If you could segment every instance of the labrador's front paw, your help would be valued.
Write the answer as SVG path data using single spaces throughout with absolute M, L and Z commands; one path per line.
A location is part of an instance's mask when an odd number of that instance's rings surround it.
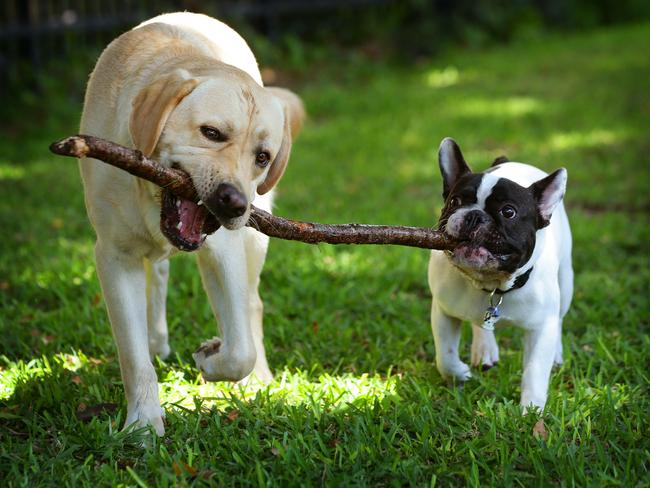
M 472 324 L 473 334 L 471 349 L 471 364 L 475 367 L 481 366 L 484 370 L 489 369 L 495 365 L 499 360 L 499 349 L 493 332 L 491 331 L 485 330 L 478 326 Z
M 256 357 L 254 349 L 250 352 L 229 348 L 224 344 L 220 338 L 214 337 L 213 339 L 203 342 L 199 348 L 192 354 L 197 367 L 201 372 L 203 377 L 208 381 L 239 381 L 246 377 L 252 371 L 255 364 Z
M 221 346 L 222 342 L 220 338 L 215 337 L 210 340 L 205 341 L 197 348 L 193 354 L 193 357 L 197 363 L 197 367 L 199 358 L 204 359 L 213 355 L 219 353 Z

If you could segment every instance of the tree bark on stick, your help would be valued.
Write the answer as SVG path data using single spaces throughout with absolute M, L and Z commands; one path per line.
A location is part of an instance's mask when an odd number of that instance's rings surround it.
M 445 250 L 454 248 L 455 243 L 444 234 L 431 228 L 359 224 L 326 224 L 295 221 L 276 216 L 252 206 L 251 215 L 247 225 L 271 237 L 308 243 L 351 244 L 370 244 L 399 245 L 431 249 Z M 189 175 L 183 171 L 165 167 L 146 157 L 140 152 L 94 136 L 78 135 L 66 138 L 51 144 L 49 149 L 55 154 L 79 158 L 84 157 L 94 158 L 126 171 L 135 176 L 145 179 L 186 199 L 197 202 L 199 198 Z

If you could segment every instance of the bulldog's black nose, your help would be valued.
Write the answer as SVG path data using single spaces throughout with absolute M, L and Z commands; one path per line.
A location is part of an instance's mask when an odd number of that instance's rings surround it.
M 225 183 L 221 183 L 217 188 L 205 202 L 206 206 L 218 216 L 228 218 L 235 218 L 244 214 L 247 208 L 247 198 L 235 186 Z
M 466 214 L 464 220 L 462 228 L 462 233 L 466 235 L 470 233 L 474 230 L 480 225 L 487 221 L 487 217 L 483 211 L 477 210 L 472 210 Z

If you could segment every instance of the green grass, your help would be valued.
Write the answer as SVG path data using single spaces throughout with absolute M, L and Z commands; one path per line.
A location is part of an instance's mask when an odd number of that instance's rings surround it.
M 649 24 L 566 37 L 554 37 L 481 51 L 456 51 L 407 69 L 360 60 L 312 74 L 298 86 L 311 116 L 297 144 L 278 194 L 276 214 L 319 221 L 433 225 L 441 206 L 441 185 L 435 153 L 443 136 L 456 137 L 472 167 L 483 170 L 500 153 L 551 170 L 563 165 L 570 171 L 567 204 L 574 234 L 575 299 L 564 325 L 565 364 L 553 374 L 544 418 L 548 439 L 533 436 L 537 415 L 522 416 L 518 407 L 522 337 L 518 330 L 498 331 L 502 360 L 498 367 L 480 374 L 460 389 L 446 385 L 436 371 L 428 315 L 430 300 L 426 279 L 427 251 L 384 247 L 332 247 L 273 241 L 262 279 L 268 357 L 277 380 L 257 393 L 226 384 L 202 384 L 190 356 L 200 341 L 215 334 L 215 326 L 191 255 L 173 259 L 168 308 L 173 358 L 157 367 L 166 414 L 167 436 L 140 450 L 140 433 L 120 433 L 125 407 L 115 349 L 94 270 L 93 235 L 84 213 L 82 190 L 75 163 L 47 154 L 50 141 L 75 132 L 79 106 L 73 93 L 31 104 L 40 107 L 5 127 L 0 146 L 0 477 L 4 486 L 70 484 L 75 485 L 317 485 L 650 486 L 649 316 L 650 100 Z M 85 423 L 77 418 L 77 410 L 105 403 L 118 405 Z M 469 355 L 469 330 L 464 331 L 462 351 Z

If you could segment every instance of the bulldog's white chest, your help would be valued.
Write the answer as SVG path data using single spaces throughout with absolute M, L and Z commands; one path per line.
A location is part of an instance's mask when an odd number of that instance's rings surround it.
M 514 325 L 527 329 L 535 329 L 549 313 L 556 313 L 559 306 L 559 295 L 557 291 L 557 264 L 547 256 L 543 255 L 533 268 L 525 285 L 502 294 L 496 294 L 490 299 L 490 291 L 479 288 L 458 270 L 441 251 L 432 251 L 429 267 L 428 278 L 434 302 L 445 315 L 480 325 L 484 321 L 486 312 L 490 306 L 498 303 L 499 317 L 495 327 Z
M 442 251 L 432 251 L 428 273 L 429 285 L 435 302 L 446 315 L 475 323 L 481 322 L 488 304 L 488 294 L 471 286 L 458 270 L 451 265 Z
M 448 258 L 441 252 L 433 251 L 429 265 L 429 281 L 434 301 L 443 313 L 451 317 L 477 324 L 481 323 L 490 304 L 489 293 L 475 287 L 455 267 L 450 264 Z M 502 314 L 500 321 L 510 317 Z

